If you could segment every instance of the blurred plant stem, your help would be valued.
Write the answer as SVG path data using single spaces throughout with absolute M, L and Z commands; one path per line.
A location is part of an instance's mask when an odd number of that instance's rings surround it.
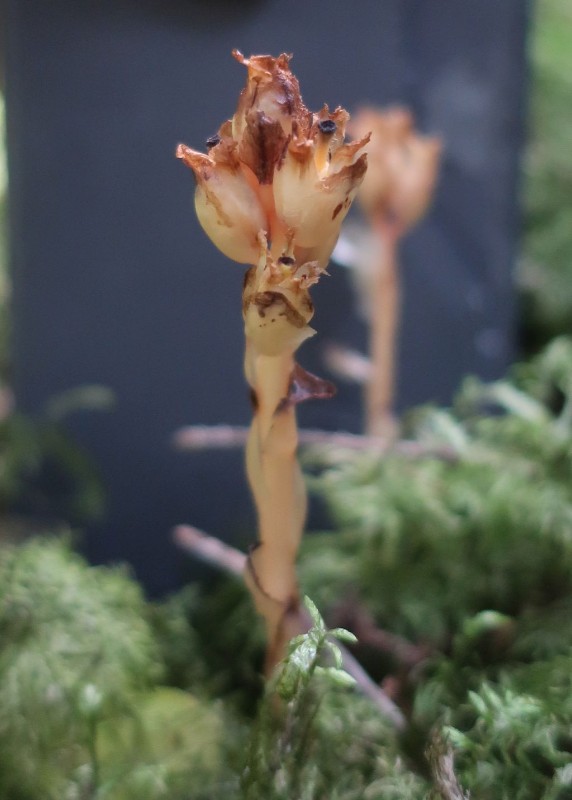
M 7 381 L 8 363 L 8 349 L 9 329 L 8 318 L 9 282 L 7 256 L 7 193 L 8 177 L 5 127 L 5 107 L 3 95 L 0 91 L 0 392 L 5 392 L 4 385 Z M 2 399 L 2 403 L 6 402 Z
M 532 69 L 529 120 L 529 137 L 524 165 L 524 233 L 523 254 L 517 274 L 524 301 L 523 325 L 526 346 L 535 350 L 552 336 L 572 331 L 572 162 L 571 158 L 572 88 L 572 8 L 568 0 L 544 0 L 535 5 L 535 16 L 531 46 Z
M 396 425 L 393 414 L 396 373 L 396 349 L 400 312 L 400 289 L 398 255 L 399 236 L 392 226 L 386 224 L 381 216 L 374 220 L 372 228 L 379 241 L 379 262 L 372 278 L 372 299 L 374 311 L 371 316 L 369 333 L 370 339 L 369 347 L 371 366 L 369 379 L 365 383 L 366 435 L 391 441 L 395 437 Z

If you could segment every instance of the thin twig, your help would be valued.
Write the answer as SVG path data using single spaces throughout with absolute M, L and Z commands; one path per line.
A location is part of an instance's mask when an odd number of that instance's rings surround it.
M 426 754 L 429 762 L 434 783 L 437 790 L 442 800 L 470 800 L 469 794 L 465 793 L 460 784 L 454 770 L 454 755 L 451 746 L 438 733 L 432 737 L 431 742 Z
M 192 526 L 186 525 L 179 525 L 174 528 L 173 536 L 175 543 L 182 549 L 200 559 L 206 563 L 233 575 L 239 576 L 243 573 L 246 563 L 246 555 L 240 551 L 226 544 L 217 538 L 209 535 Z
M 174 530 L 173 536 L 176 543 L 181 549 L 213 566 L 217 567 L 230 574 L 237 576 L 242 575 L 246 562 L 246 555 L 230 546 L 192 526 L 184 525 L 179 525 Z M 336 641 L 341 651 L 344 668 L 354 679 L 361 692 L 372 701 L 385 718 L 390 720 L 398 730 L 403 730 L 407 722 L 402 712 L 369 676 L 350 652 Z M 301 624 L 307 631 L 311 626 L 311 621 L 306 611 L 301 610 Z
M 370 359 L 358 352 L 335 343 L 330 343 L 324 347 L 324 357 L 326 364 L 331 372 L 345 380 L 364 385 L 371 379 L 372 371 L 372 365 Z
M 458 454 L 453 448 L 445 446 L 430 446 L 411 440 L 401 440 L 392 444 L 383 438 L 345 432 L 332 432 L 313 429 L 303 429 L 298 432 L 301 445 L 313 445 L 360 451 L 378 451 L 382 453 L 390 453 L 412 459 L 427 458 L 436 458 L 447 461 L 454 462 L 458 460 Z M 173 443 L 179 450 L 230 449 L 244 447 L 249 429 L 244 426 L 218 425 L 213 426 L 191 425 L 178 429 L 173 436 Z
M 430 652 L 427 647 L 414 644 L 403 637 L 378 627 L 372 615 L 356 600 L 349 599 L 335 609 L 334 618 L 334 625 L 347 628 L 355 634 L 361 644 L 367 645 L 392 656 L 399 663 L 409 669 L 416 667 L 419 663 L 426 659 Z

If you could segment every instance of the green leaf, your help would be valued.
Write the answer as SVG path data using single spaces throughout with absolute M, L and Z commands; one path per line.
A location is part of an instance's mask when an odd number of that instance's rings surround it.
M 315 668 L 315 674 L 325 677 L 337 685 L 344 688 L 353 688 L 356 684 L 355 679 L 345 671 L 334 667 L 321 667 L 319 666 Z
M 311 599 L 307 595 L 304 598 L 304 603 L 311 617 L 314 626 L 317 630 L 321 632 L 325 632 L 326 628 L 323 620 L 317 607 Z
M 358 638 L 351 632 L 343 628 L 336 628 L 328 631 L 328 634 L 343 642 L 347 644 L 353 645 L 358 643 Z

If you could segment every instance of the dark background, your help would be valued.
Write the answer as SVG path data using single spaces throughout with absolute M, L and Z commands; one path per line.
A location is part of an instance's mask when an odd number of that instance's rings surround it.
M 399 407 L 426 401 L 447 402 L 462 376 L 471 371 L 490 379 L 500 376 L 512 358 L 515 311 L 511 277 L 518 233 L 517 180 L 522 135 L 527 4 L 521 0 L 363 0 L 359 4 L 330 0 L 203 1 L 179 0 L 4 0 L 5 60 L 9 147 L 14 384 L 20 408 L 37 414 L 52 395 L 84 383 L 102 383 L 115 391 L 116 409 L 106 414 L 84 413 L 69 421 L 71 431 L 96 459 L 110 493 L 106 521 L 86 533 L 85 549 L 95 561 L 129 559 L 152 594 L 174 587 L 182 575 L 183 558 L 169 542 L 172 524 L 188 521 L 226 539 L 254 540 L 254 520 L 239 453 L 180 454 L 172 450 L 172 431 L 187 423 L 246 423 L 249 413 L 242 373 L 241 267 L 223 258 L 201 231 L 193 215 L 191 174 L 173 157 L 179 140 L 198 148 L 233 111 L 246 73 L 229 55 L 234 46 L 247 53 L 290 51 L 307 106 L 405 103 L 411 106 L 423 131 L 440 134 L 445 144 L 443 167 L 433 210 L 407 241 L 403 253 L 404 305 L 400 359 Z M 334 269 L 315 291 L 317 336 L 299 351 L 302 365 L 325 376 L 319 345 L 330 338 L 363 348 L 366 331 L 348 303 L 350 288 L 345 270 Z M 333 402 L 309 404 L 300 411 L 302 425 L 360 430 L 360 391 L 343 385 Z

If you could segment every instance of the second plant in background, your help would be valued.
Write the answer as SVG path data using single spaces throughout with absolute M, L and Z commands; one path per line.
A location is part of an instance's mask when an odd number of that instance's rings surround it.
M 404 108 L 395 108 L 383 111 L 372 108 L 361 108 L 352 121 L 352 130 L 357 137 L 371 131 L 371 140 L 368 146 L 369 169 L 358 194 L 358 200 L 367 219 L 371 235 L 361 236 L 351 258 L 363 288 L 363 306 L 370 327 L 369 361 L 338 347 L 330 348 L 328 359 L 333 369 L 363 383 L 365 388 L 365 426 L 367 434 L 392 439 L 394 432 L 393 404 L 395 388 L 396 348 L 400 311 L 399 245 L 403 237 L 425 214 L 432 198 L 439 170 L 441 143 L 438 138 L 422 136 L 415 131 L 413 116 Z M 339 260 L 347 260 L 341 251 Z

